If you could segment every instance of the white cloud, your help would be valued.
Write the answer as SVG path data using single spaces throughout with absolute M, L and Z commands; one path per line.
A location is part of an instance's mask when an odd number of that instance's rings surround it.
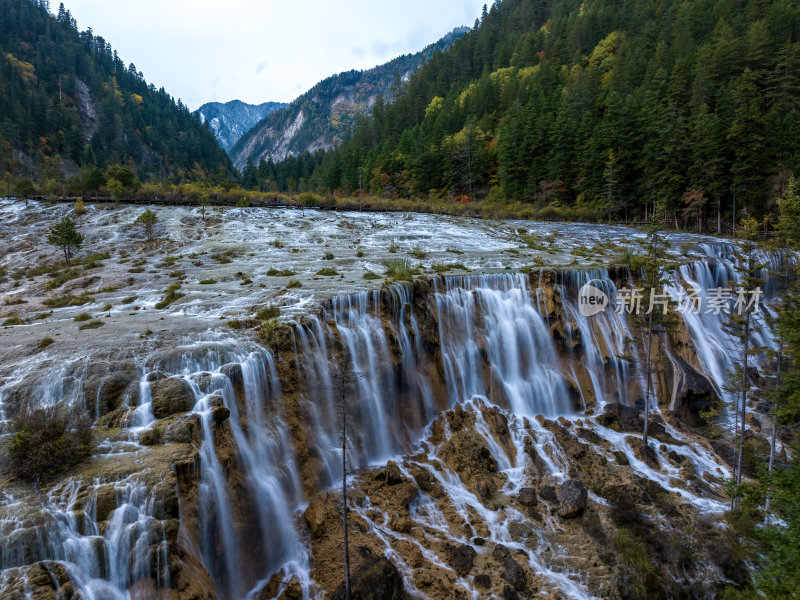
M 225 101 L 237 98 L 247 102 L 289 101 L 325 77 L 345 70 L 370 68 L 405 53 L 416 52 L 457 26 L 471 26 L 486 0 L 406 0 L 400 3 L 381 0 L 288 0 L 228 0 L 224 3 L 210 0 L 66 0 L 65 4 L 82 29 L 88 27 L 111 43 L 126 63 L 134 62 L 149 82 L 165 89 L 193 109 L 208 101 Z M 57 2 L 50 4 L 57 11 Z

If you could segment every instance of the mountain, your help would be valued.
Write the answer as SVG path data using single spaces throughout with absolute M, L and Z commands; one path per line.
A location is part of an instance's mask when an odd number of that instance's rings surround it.
M 202 123 L 208 122 L 210 127 L 222 147 L 226 150 L 230 148 L 251 128 L 268 115 L 277 110 L 289 106 L 285 103 L 273 102 L 267 102 L 257 105 L 247 104 L 237 99 L 226 103 L 210 102 L 201 106 L 197 112 Z
M 0 0 L 0 172 L 51 179 L 66 171 L 74 171 L 76 166 L 120 164 L 133 168 L 141 180 L 198 168 L 221 173 L 230 171 L 230 162 L 211 131 L 178 100 L 147 82 L 132 62 L 128 67 L 105 40 L 90 29 L 80 32 L 70 13 L 61 6 L 56 17 L 50 13 L 48 0 Z
M 532 211 L 586 208 L 598 216 L 643 219 L 663 200 L 669 220 L 717 226 L 721 218 L 741 217 L 743 208 L 759 218 L 771 209 L 800 164 L 800 10 L 797 0 L 659 0 L 501 0 L 482 16 L 479 26 L 433 58 L 411 78 L 405 90 L 390 106 L 375 106 L 373 120 L 361 122 L 350 141 L 324 157 L 307 182 L 319 191 L 352 190 L 360 172 L 366 174 L 364 185 L 371 193 L 408 197 L 455 197 L 527 204 Z
M 295 100 L 287 107 L 270 114 L 240 139 L 229 152 L 238 170 L 243 170 L 249 159 L 256 163 L 262 158 L 278 161 L 305 151 L 313 152 L 333 148 L 344 140 L 360 118 L 368 116 L 375 103 L 391 99 L 392 94 L 398 94 L 410 76 L 438 52 L 447 48 L 467 32 L 469 28 L 456 28 L 435 43 L 428 46 L 420 52 L 401 56 L 389 62 L 365 71 L 353 70 L 329 77 Z

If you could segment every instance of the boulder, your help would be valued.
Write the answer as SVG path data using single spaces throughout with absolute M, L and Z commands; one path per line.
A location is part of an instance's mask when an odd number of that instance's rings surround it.
M 405 480 L 400 469 L 396 463 L 392 461 L 388 461 L 385 470 L 385 480 L 387 484 L 392 485 L 396 485 L 401 483 Z
M 453 568 L 457 575 L 463 577 L 467 575 L 472 569 L 476 552 L 471 546 L 464 544 L 458 546 L 448 545 L 446 551 L 446 555 L 449 566 Z
M 638 431 L 642 429 L 641 411 L 635 407 L 630 407 L 617 402 L 613 402 L 605 405 L 603 414 L 598 417 L 598 421 L 603 425 L 607 427 L 617 428 L 623 431 Z
M 365 547 L 360 549 L 361 554 L 365 556 L 365 560 L 352 576 L 351 581 L 351 599 L 356 600 L 399 600 L 406 597 L 402 576 L 394 565 L 383 556 L 376 556 Z M 331 596 L 335 600 L 343 600 L 345 596 L 344 582 L 342 583 Z
M 168 443 L 189 443 L 193 441 L 195 431 L 199 431 L 197 420 L 197 415 L 188 415 L 177 419 L 166 426 L 163 433 L 164 441 Z
M 304 518 L 313 537 L 320 538 L 325 532 L 327 517 L 325 506 L 320 501 L 311 501 L 304 513 Z
M 194 396 L 192 389 L 188 382 L 181 378 L 177 377 L 169 377 L 157 381 L 151 384 L 152 394 L 152 412 L 157 419 L 165 418 L 171 415 L 189 411 L 195 403 Z
M 548 502 L 553 503 L 558 501 L 557 494 L 554 486 L 550 485 L 545 485 L 540 488 L 538 495 L 544 500 Z
M 536 506 L 537 504 L 536 491 L 532 488 L 521 488 L 518 495 L 518 501 L 524 506 Z
M 558 493 L 558 502 L 559 500 L 558 515 L 562 518 L 570 518 L 580 516 L 586 507 L 588 496 L 587 490 L 581 481 L 576 479 L 571 479 L 560 486 Z
M 217 406 L 212 409 L 212 418 L 215 423 L 219 424 L 227 420 L 230 416 L 230 411 L 227 407 L 223 406 Z

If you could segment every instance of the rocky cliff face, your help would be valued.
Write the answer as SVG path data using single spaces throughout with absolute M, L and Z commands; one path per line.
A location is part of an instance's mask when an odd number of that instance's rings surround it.
M 687 322 L 656 337 L 659 406 L 651 407 L 651 445 L 642 446 L 642 347 L 628 320 L 611 312 L 587 319 L 576 308 L 577 289 L 589 279 L 612 291 L 630 280 L 628 271 L 621 269 L 552 271 L 421 280 L 331 299 L 319 314 L 270 330 L 268 349 L 245 340 L 217 335 L 150 353 L 136 368 L 126 367 L 122 353 L 74 372 L 96 420 L 97 455 L 57 482 L 45 482 L 37 491 L 9 479 L 1 506 L 0 589 L 5 597 L 71 598 L 95 589 L 140 598 L 268 598 L 341 597 L 343 592 L 341 504 L 336 487 L 341 477 L 340 428 L 343 409 L 348 435 L 351 570 L 356 598 L 465 598 L 495 594 L 501 597 L 711 597 L 746 574 L 716 522 L 726 502 L 721 478 L 730 474 L 725 442 L 705 439 L 700 408 L 713 401 L 719 388 Z M 5 396 L 6 415 L 14 413 L 12 398 Z M 26 398 L 24 381 L 16 397 Z
M 378 97 L 390 101 L 392 87 L 404 81 L 436 52 L 445 49 L 467 32 L 469 28 L 458 28 L 416 54 L 401 56 L 387 63 L 365 71 L 355 71 L 344 72 L 324 80 L 295 100 L 288 106 L 269 115 L 246 133 L 229 151 L 236 168 L 241 171 L 250 159 L 256 165 L 260 159 L 279 161 L 306 151 L 326 150 L 337 146 L 350 132 L 358 119 L 370 114 Z
M 212 102 L 202 105 L 197 111 L 203 123 L 208 122 L 211 129 L 222 147 L 227 150 L 234 146 L 241 137 L 260 121 L 273 112 L 286 107 L 287 103 L 271 102 L 266 102 L 258 105 L 248 104 L 238 100 L 234 100 L 226 103 Z

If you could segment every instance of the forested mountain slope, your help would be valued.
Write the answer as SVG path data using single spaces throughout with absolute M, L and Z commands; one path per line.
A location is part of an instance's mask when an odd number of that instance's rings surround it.
M 0 0 L 0 169 L 16 176 L 40 177 L 42 169 L 68 170 L 80 165 L 122 164 L 131 167 L 143 179 L 151 176 L 164 177 L 173 173 L 198 167 L 207 171 L 230 171 L 230 163 L 209 129 L 179 101 L 174 100 L 165 90 L 149 85 L 133 64 L 126 66 L 107 42 L 89 28 L 81 32 L 72 16 L 61 6 L 56 17 L 49 13 L 49 0 Z
M 337 151 L 327 153 L 308 180 L 318 190 L 354 190 L 360 172 L 370 192 L 404 197 L 449 196 L 530 202 L 535 207 L 567 205 L 588 207 L 598 215 L 643 218 L 658 199 L 666 200 L 670 216 L 702 225 L 745 209 L 758 215 L 772 209 L 791 172 L 797 172 L 800 126 L 800 4 L 791 0 L 499 0 L 485 13 L 474 30 L 437 55 L 411 78 L 406 90 L 390 106 L 376 105 L 372 121 L 360 123 L 351 140 Z

